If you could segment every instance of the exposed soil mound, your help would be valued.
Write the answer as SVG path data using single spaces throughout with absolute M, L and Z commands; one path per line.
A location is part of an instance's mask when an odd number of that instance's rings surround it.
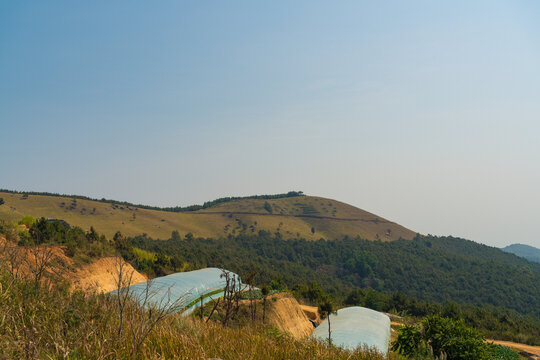
M 115 280 L 117 276 L 117 269 L 119 261 L 123 263 L 125 274 L 133 274 L 131 284 L 147 281 L 146 277 L 138 272 L 129 264 L 122 259 L 115 257 L 107 257 L 105 258 L 98 259 L 92 263 L 84 266 L 73 273 L 73 277 L 71 278 L 72 284 L 86 292 L 90 292 L 94 291 L 99 292 L 109 292 L 116 289 L 116 285 Z
M 108 257 L 95 260 L 89 264 L 79 265 L 75 264 L 72 258 L 65 255 L 66 248 L 62 246 L 18 246 L 6 242 L 5 238 L 1 236 L 0 241 L 3 251 L 0 259 L 15 276 L 42 280 L 48 277 L 62 278 L 71 282 L 73 286 L 89 293 L 110 292 L 116 288 L 115 281 L 119 265 L 123 266 L 124 275 L 131 276 L 131 285 L 148 280 L 145 276 L 136 271 L 132 266 L 119 257 Z
M 267 303 L 268 307 L 267 314 L 268 323 L 284 331 L 290 333 L 295 339 L 304 339 L 310 336 L 314 328 L 313 326 L 295 298 L 290 294 L 284 293 L 268 296 Z

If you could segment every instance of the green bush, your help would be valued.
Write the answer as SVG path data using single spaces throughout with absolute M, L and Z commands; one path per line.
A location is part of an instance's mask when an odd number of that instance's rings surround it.
M 431 315 L 424 318 L 421 324 L 413 325 L 406 325 L 399 329 L 398 338 L 392 344 L 392 349 L 400 354 L 410 358 L 416 358 L 420 356 L 425 356 L 428 352 L 436 356 L 441 356 L 445 355 L 448 360 L 488 360 L 499 359 L 503 360 L 519 359 L 516 354 L 509 349 L 486 343 L 484 337 L 474 329 L 466 326 L 463 320 L 455 320 L 437 315 Z
M 432 349 L 435 355 L 445 353 L 449 360 L 457 359 L 464 360 L 488 360 L 492 359 L 492 352 L 490 346 L 484 342 L 484 338 L 474 329 L 467 327 L 462 320 L 457 321 L 436 315 L 426 317 L 423 322 L 425 338 Z
M 400 354 L 404 355 L 408 357 L 417 357 L 422 354 L 427 354 L 427 347 L 425 346 L 425 342 L 423 338 L 422 332 L 420 327 L 416 325 L 405 325 L 399 329 L 398 333 L 398 337 L 396 341 L 392 345 L 392 350 Z
M 264 203 L 264 208 L 267 212 L 271 214 L 272 213 L 272 209 L 271 205 L 267 202 Z
M 24 225 L 29 228 L 34 224 L 36 223 L 36 219 L 30 216 L 25 216 L 17 223 L 20 225 Z
M 493 359 L 496 360 L 519 360 L 520 356 L 509 348 L 505 346 L 497 345 L 493 345 L 494 347 L 494 352 Z

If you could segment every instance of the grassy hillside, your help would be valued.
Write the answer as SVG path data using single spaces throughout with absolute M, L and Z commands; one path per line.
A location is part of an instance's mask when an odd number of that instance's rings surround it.
M 227 327 L 215 322 L 204 323 L 175 313 L 160 320 L 156 318 L 157 311 L 146 311 L 134 302 L 128 300 L 121 313 L 116 298 L 104 295 L 85 296 L 82 292 L 72 292 L 61 282 L 52 282 L 50 287 L 38 286 L 31 282 L 12 278 L 0 268 L 0 289 L 3 289 L 0 304 L 0 313 L 3 317 L 0 323 L 0 359 L 187 359 L 293 359 L 332 359 L 371 360 L 382 359 L 379 355 L 359 351 L 351 352 L 310 340 L 296 340 L 268 325 L 256 325 L 249 327 Z M 398 359 L 392 353 L 390 359 Z M 120 319 L 124 320 L 120 328 Z
M 392 241 L 401 238 L 412 239 L 416 233 L 378 216 L 338 201 L 313 196 L 300 196 L 269 199 L 246 198 L 224 202 L 196 211 L 176 212 L 143 208 L 139 206 L 60 196 L 42 195 L 28 195 L 16 193 L 0 192 L 0 197 L 5 201 L 0 207 L 0 220 L 15 221 L 26 215 L 34 217 L 42 217 L 62 219 L 72 225 L 88 229 L 91 225 L 99 232 L 111 238 L 117 230 L 126 235 L 133 236 L 144 233 L 153 238 L 169 239 L 172 230 L 178 230 L 181 236 L 191 233 L 197 237 L 216 237 L 246 233 L 256 233 L 261 230 L 280 233 L 285 238 L 301 237 L 312 240 L 323 238 L 328 239 L 341 238 L 346 235 L 372 240 Z

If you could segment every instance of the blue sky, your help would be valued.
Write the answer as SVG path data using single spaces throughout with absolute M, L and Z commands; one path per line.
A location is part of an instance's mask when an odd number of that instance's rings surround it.
M 299 191 L 342 200 L 390 219 L 422 233 L 460 236 L 496 246 L 519 242 L 540 247 L 540 21 L 540 4 L 535 1 L 488 1 L 468 2 L 396 1 L 194 2 L 71 2 L 0 2 L 0 163 L 2 188 L 79 194 L 156 205 L 189 205 L 224 196 Z

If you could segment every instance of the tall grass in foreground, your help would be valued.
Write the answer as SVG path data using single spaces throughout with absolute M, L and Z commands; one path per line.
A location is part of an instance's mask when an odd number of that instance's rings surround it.
M 81 291 L 71 292 L 67 283 L 54 282 L 47 286 L 35 286 L 35 282 L 13 279 L 8 273 L 0 272 L 0 359 L 206 359 L 211 358 L 232 359 L 380 359 L 380 355 L 367 351 L 350 352 L 313 341 L 297 341 L 269 326 L 225 327 L 217 323 L 202 323 L 195 319 L 172 315 L 157 324 L 145 339 L 141 346 L 135 346 L 137 332 L 147 324 L 147 312 L 136 308 L 136 304 L 132 302 L 127 305 L 136 311 L 126 312 L 133 315 L 126 318 L 123 331 L 118 335 L 119 312 L 114 298 L 104 295 L 85 296 Z

